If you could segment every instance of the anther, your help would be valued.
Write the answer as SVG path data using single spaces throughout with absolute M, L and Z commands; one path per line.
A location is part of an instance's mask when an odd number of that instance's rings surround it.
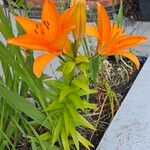
M 36 26 L 37 30 L 39 26 L 38 25 L 37 23 Z
M 44 20 L 44 24 L 47 29 L 49 29 L 49 22 L 45 21 Z
M 34 30 L 37 35 L 38 33 L 36 29 Z
M 43 30 L 40 31 L 42 32 L 40 33 L 45 34 Z
M 50 26 L 49 21 L 44 21 L 44 24 L 49 26 L 49 24 Z

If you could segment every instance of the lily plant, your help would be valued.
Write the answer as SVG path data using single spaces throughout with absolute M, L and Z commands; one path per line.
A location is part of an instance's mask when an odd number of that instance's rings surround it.
M 123 28 L 115 24 L 111 24 L 109 17 L 104 7 L 99 3 L 97 3 L 98 21 L 97 26 L 93 25 L 86 25 L 86 0 L 72 0 L 70 8 L 60 13 L 58 11 L 52 0 L 44 0 L 44 2 L 41 17 L 41 21 L 39 22 L 24 17 L 18 16 L 15 17 L 16 21 L 20 24 L 26 33 L 20 36 L 9 38 L 7 41 L 8 44 L 15 45 L 23 48 L 24 51 L 31 50 L 36 50 L 44 52 L 44 54 L 37 57 L 33 64 L 33 71 L 36 77 L 41 78 L 44 69 L 54 58 L 58 57 L 61 63 L 57 70 L 63 74 L 60 80 L 46 79 L 43 84 L 46 86 L 50 94 L 47 95 L 49 102 L 45 99 L 41 102 L 39 102 L 39 110 L 43 113 L 47 113 L 47 120 L 50 122 L 51 126 L 46 128 L 42 134 L 42 140 L 47 142 L 49 147 L 44 149 L 52 149 L 57 146 L 67 150 L 71 149 L 73 146 L 80 150 L 80 143 L 88 149 L 94 146 L 78 131 L 81 126 L 92 130 L 96 130 L 94 124 L 89 123 L 85 117 L 86 111 L 91 111 L 96 109 L 97 105 L 89 102 L 85 99 L 86 95 L 92 94 L 97 92 L 96 90 L 89 87 L 90 82 L 89 78 L 90 74 L 89 67 L 89 61 L 91 58 L 78 52 L 82 40 L 87 36 L 91 36 L 96 37 L 97 43 L 97 47 L 95 53 L 92 57 L 99 56 L 106 59 L 108 56 L 117 55 L 121 55 L 130 59 L 135 65 L 138 70 L 140 65 L 139 61 L 135 55 L 126 50 L 144 42 L 148 39 L 142 36 L 125 35 Z M 69 40 L 69 36 L 73 36 L 73 40 Z

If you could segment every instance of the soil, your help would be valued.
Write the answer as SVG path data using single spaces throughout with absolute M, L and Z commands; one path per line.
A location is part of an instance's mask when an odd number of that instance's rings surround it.
M 129 18 L 135 20 L 139 19 L 139 10 L 140 12 L 139 7 L 139 0 L 123 0 L 123 5 L 124 9 L 123 7 L 124 12 L 124 16 L 125 16 Z
M 28 139 L 22 137 L 17 144 L 16 149 L 19 150 L 32 150 L 31 147 L 30 143 L 26 140 Z

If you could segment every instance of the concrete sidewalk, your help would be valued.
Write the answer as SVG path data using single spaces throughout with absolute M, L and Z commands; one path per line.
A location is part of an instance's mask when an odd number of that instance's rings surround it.
M 143 56 L 149 56 L 150 54 L 150 22 L 133 21 L 126 20 L 125 19 L 124 28 L 126 29 L 126 33 L 135 35 L 139 35 L 144 36 L 148 38 L 148 41 L 145 43 L 138 46 L 133 49 L 135 49 L 135 53 L 138 55 Z

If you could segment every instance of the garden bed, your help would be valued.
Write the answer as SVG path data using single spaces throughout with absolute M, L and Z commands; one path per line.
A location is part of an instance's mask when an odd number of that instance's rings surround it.
M 117 64 L 116 65 L 114 57 L 110 57 L 108 62 L 104 62 L 107 66 L 107 70 L 108 68 L 110 72 L 105 72 L 105 77 L 109 75 L 107 82 L 111 85 L 110 87 L 116 96 L 119 106 L 115 108 L 114 109 L 114 114 L 112 114 L 112 110 L 110 110 L 110 101 L 108 100 L 106 101 L 104 105 L 103 105 L 104 100 L 105 96 L 106 98 L 106 93 L 104 85 L 101 84 L 105 82 L 103 81 L 102 83 L 102 74 L 97 75 L 99 76 L 97 84 L 98 93 L 90 96 L 90 102 L 95 103 L 99 105 L 98 109 L 93 112 L 90 112 L 85 115 L 85 118 L 92 124 L 97 124 L 97 130 L 94 132 L 86 128 L 79 128 L 80 133 L 94 145 L 94 148 L 91 148 L 91 150 L 95 150 L 99 144 L 104 135 L 106 130 L 109 126 L 114 116 L 119 108 L 119 107 L 124 100 L 130 89 L 143 66 L 147 58 L 145 57 L 139 57 L 141 64 L 140 70 L 138 70 L 133 66 L 131 64 L 131 68 L 121 63 Z M 26 138 L 22 137 L 19 141 L 16 148 L 18 150 L 28 150 L 32 149 L 30 144 L 29 142 Z M 124 67 L 127 76 L 125 77 L 121 76 L 120 72 L 122 67 Z M 42 134 L 47 131 L 43 128 L 39 129 L 37 129 L 38 134 Z M 86 150 L 82 145 L 79 150 Z M 102 104 L 104 109 L 102 110 L 101 110 L 101 108 Z M 115 96 L 111 98 L 114 98 L 111 100 L 114 100 Z M 121 75 L 125 75 L 124 73 Z
M 109 106 L 111 102 L 107 99 L 106 103 L 103 105 L 104 99 L 106 96 L 105 87 L 101 84 L 105 82 L 101 80 L 99 80 L 98 83 L 98 94 L 92 96 L 91 98 L 91 102 L 94 102 L 99 104 L 99 105 L 98 109 L 90 114 L 87 115 L 87 120 L 93 124 L 97 124 L 97 130 L 94 132 L 89 131 L 91 130 L 86 129 L 82 131 L 79 131 L 96 147 L 92 148 L 91 149 L 91 150 L 95 150 L 99 144 L 106 130 L 109 126 L 115 114 L 119 108 L 121 106 L 114 108 L 114 114 L 112 114 L 112 110 L 110 110 L 110 106 Z M 137 70 L 133 65 L 132 68 L 129 68 L 129 66 L 123 66 L 125 67 L 124 69 L 128 72 L 125 72 L 129 75 L 123 79 L 120 74 L 121 68 L 123 64 L 119 63 L 119 64 L 114 63 L 114 57 L 110 57 L 110 62 L 107 67 L 109 69 L 110 66 L 111 75 L 108 80 L 108 82 L 111 86 L 112 91 L 116 94 L 117 98 L 116 100 L 118 101 L 119 105 L 121 105 L 133 84 L 135 80 L 143 66 L 147 58 L 145 57 L 139 57 L 141 64 L 140 70 Z M 103 79 L 100 77 L 103 75 L 99 74 L 99 79 Z M 110 100 L 114 101 L 115 97 L 111 96 L 114 97 Z M 109 75 L 106 72 L 105 77 Z M 103 110 L 100 109 L 102 106 L 104 107 Z M 84 150 L 83 146 L 80 150 Z
M 97 149 L 98 150 L 111 150 L 109 149 L 116 150 L 124 150 L 128 149 L 135 150 L 149 150 L 150 148 L 150 144 L 149 142 L 150 138 L 149 134 L 150 130 L 150 123 L 149 116 L 150 104 L 149 100 L 150 98 L 149 91 L 150 87 L 149 76 L 150 68 L 149 66 L 150 62 L 150 58 L 148 58 L 136 80 L 121 106 L 112 122 L 107 130 L 104 135 Z

